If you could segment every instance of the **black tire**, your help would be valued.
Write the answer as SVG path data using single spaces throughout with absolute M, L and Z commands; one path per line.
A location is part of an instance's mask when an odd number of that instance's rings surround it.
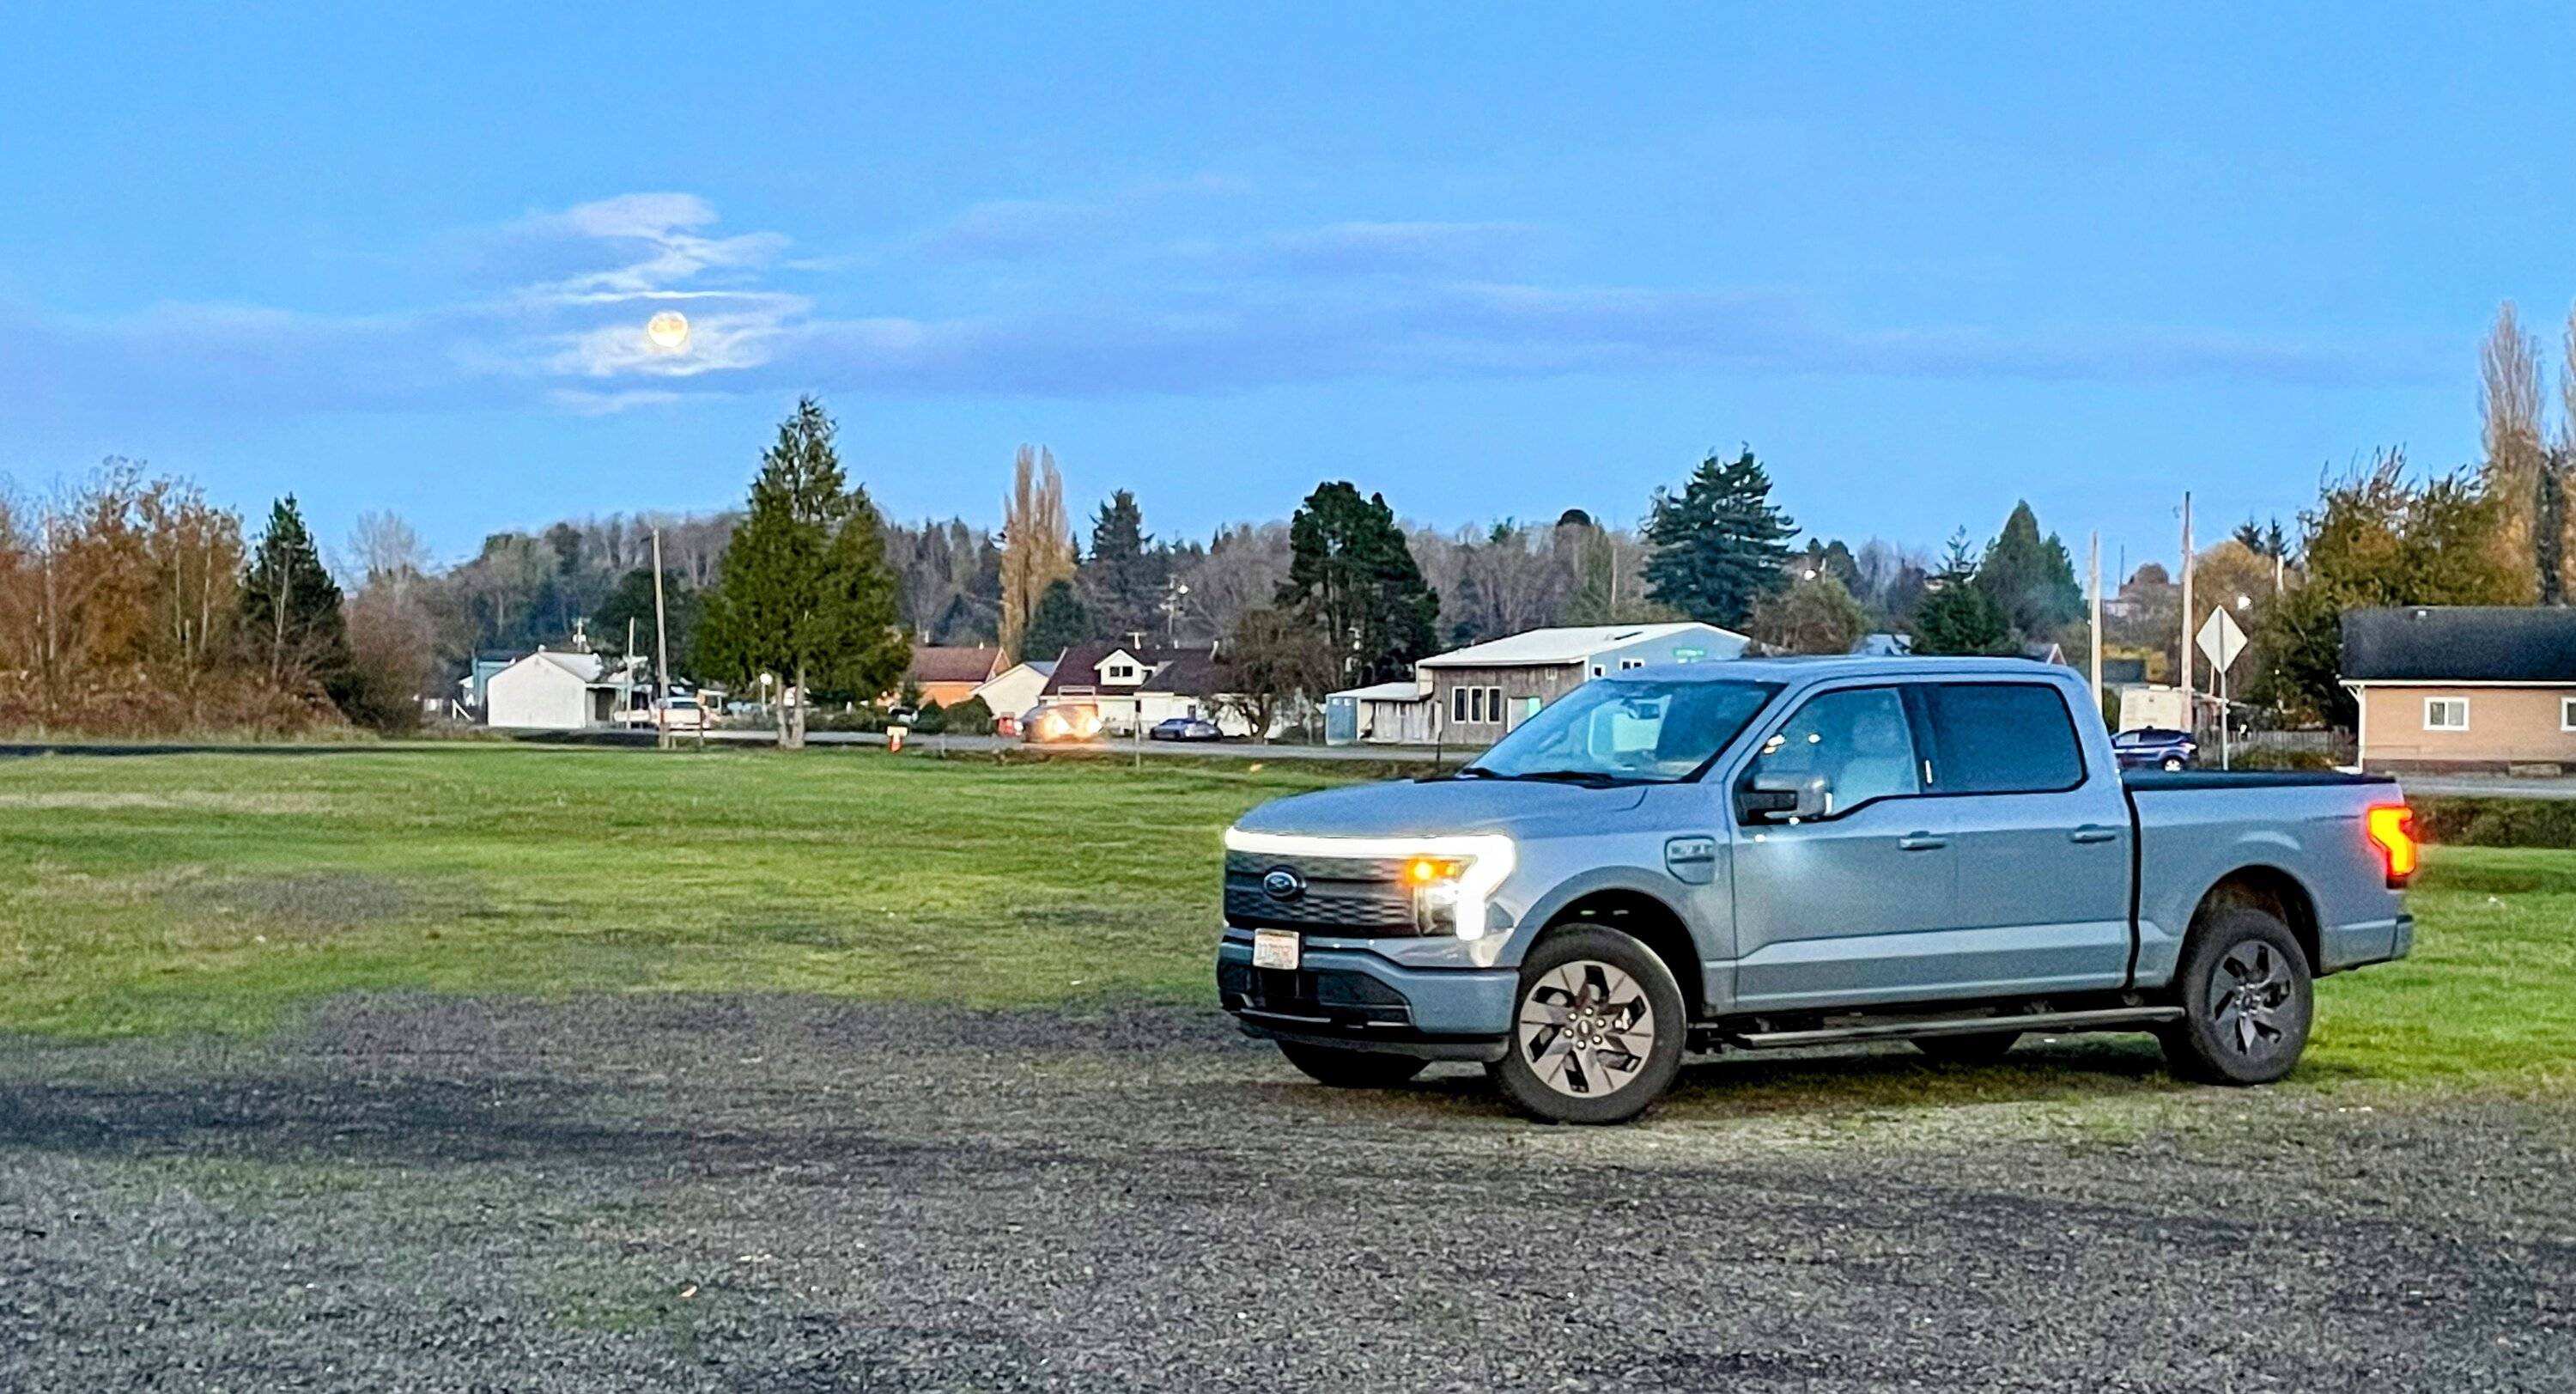
M 1684 996 L 1670 970 L 1652 950 L 1626 933 L 1594 926 L 1553 931 L 1539 940 L 1522 965 L 1513 1005 L 1514 1024 L 1506 1056 L 1486 1069 L 1506 1099 L 1527 1116 L 1548 1123 L 1615 1124 L 1635 1118 L 1665 1092 L 1678 1072 L 1689 1027 Z M 1543 1014 L 1561 1014 L 1565 1025 L 1529 1019 Z
M 2289 1073 L 2303 1052 L 2313 1019 L 2313 986 L 2308 958 L 2287 926 L 2268 912 L 2239 905 L 2206 911 L 2194 925 L 2177 971 L 2175 1000 L 2186 1016 L 2158 1031 L 2171 1069 L 2178 1075 L 2201 1082 L 2240 1086 L 2274 1082 Z
M 1937 1061 L 1954 1064 L 1987 1064 L 2001 1059 L 2019 1039 L 2022 1033 L 2017 1031 L 1999 1031 L 1979 1034 L 1931 1036 L 1914 1038 L 1911 1043 L 1923 1054 Z
M 1335 1088 L 1359 1089 L 1396 1087 L 1410 1081 L 1428 1067 L 1429 1060 L 1407 1056 L 1282 1041 L 1277 1044 L 1289 1062 L 1318 1083 Z

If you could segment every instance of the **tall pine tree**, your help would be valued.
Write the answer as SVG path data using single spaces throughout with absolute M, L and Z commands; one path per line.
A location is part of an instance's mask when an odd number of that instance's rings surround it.
M 1381 493 L 1363 498 L 1349 482 L 1322 483 L 1291 516 L 1289 577 L 1277 588 L 1277 603 L 1293 609 L 1325 638 L 1341 680 L 1357 686 L 1401 677 L 1414 660 L 1432 651 L 1439 599 L 1427 585 L 1401 528 Z
M 1161 628 L 1158 611 L 1165 579 L 1164 558 L 1143 530 L 1141 510 L 1132 492 L 1121 488 L 1100 505 L 1092 526 L 1090 552 L 1080 565 L 1081 597 L 1087 609 L 1089 627 L 1125 642 L 1132 633 L 1152 634 Z
M 1711 452 L 1676 497 L 1659 488 L 1651 501 L 1644 537 L 1653 549 L 1644 571 L 1651 599 L 1703 622 L 1740 629 L 1747 623 L 1754 602 L 1780 591 L 1787 581 L 1782 566 L 1791 553 L 1785 542 L 1797 532 L 1794 522 L 1769 499 L 1771 480 L 1748 447 L 1731 463 Z
M 1988 594 L 2007 622 L 2025 641 L 2043 641 L 2084 614 L 2083 593 L 2075 577 L 2070 555 L 2057 534 L 2041 535 L 2034 512 L 2026 501 L 2018 501 L 1998 537 L 1987 547 L 1976 572 L 1976 583 Z
M 2010 623 L 1988 590 L 1978 583 L 1981 558 L 1962 527 L 1949 541 L 1943 567 L 1928 583 L 1928 592 L 1913 616 L 1912 652 L 1921 655 L 2004 655 L 2015 651 Z
M 863 490 L 848 484 L 833 445 L 835 425 L 810 396 L 783 422 L 751 488 L 748 512 L 725 553 L 715 586 L 706 596 L 696 639 L 700 664 L 745 683 L 771 672 L 793 687 L 799 700 L 780 709 L 779 743 L 787 749 L 803 745 L 805 708 L 816 685 L 869 701 L 894 688 L 909 664 L 909 643 L 897 627 L 897 581 L 885 558 L 880 518 Z
M 340 590 L 323 564 L 293 494 L 275 501 L 266 529 L 249 553 L 237 599 L 243 632 L 255 663 L 281 691 L 319 692 L 344 710 L 352 696 L 351 653 Z
M 1015 661 L 1053 661 L 1068 648 L 1093 639 L 1096 623 L 1070 582 L 1060 578 L 1049 584 L 1019 638 L 1019 648 L 1012 656 Z

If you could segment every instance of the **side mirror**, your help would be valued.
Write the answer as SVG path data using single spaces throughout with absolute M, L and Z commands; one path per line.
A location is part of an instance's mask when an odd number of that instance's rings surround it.
M 1822 776 L 1783 775 L 1757 775 L 1739 796 L 1739 809 L 1745 821 L 1763 823 L 1820 818 L 1827 810 L 1829 785 Z

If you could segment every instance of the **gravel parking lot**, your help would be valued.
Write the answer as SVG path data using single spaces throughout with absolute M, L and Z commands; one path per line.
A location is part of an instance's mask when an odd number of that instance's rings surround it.
M 1796 1066 L 1757 1058 L 1700 1065 L 1647 1125 L 1616 1131 L 1541 1130 L 1506 1117 L 1466 1071 L 1383 1096 L 1316 1089 L 1211 1013 L 1160 1009 L 985 1014 L 775 998 L 613 997 L 562 1002 L 346 998 L 303 1029 L 257 1042 L 188 1038 L 79 1047 L 17 1041 L 0 1053 L 0 1385 L 15 1389 L 1732 1389 L 2568 1389 L 2576 1380 L 2576 1105 L 2313 1087 L 2234 1093 L 2164 1088 L 2143 1052 L 2088 1046 L 2041 1069 L 2007 1063 L 1955 1103 L 1871 1104 L 1874 1083 L 1927 1068 L 1900 1050 Z M 1819 1079 L 1802 1105 L 1762 1085 L 1785 1068 Z

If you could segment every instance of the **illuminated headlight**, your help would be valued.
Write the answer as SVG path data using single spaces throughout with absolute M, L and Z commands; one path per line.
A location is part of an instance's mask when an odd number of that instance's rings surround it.
M 1470 941 L 1488 933 L 1491 899 L 1516 865 L 1516 846 L 1510 837 L 1498 834 L 1424 838 L 1355 838 L 1259 833 L 1229 828 L 1224 838 L 1227 850 L 1257 855 L 1382 860 L 1398 860 L 1417 929 L 1424 934 L 1451 934 Z

